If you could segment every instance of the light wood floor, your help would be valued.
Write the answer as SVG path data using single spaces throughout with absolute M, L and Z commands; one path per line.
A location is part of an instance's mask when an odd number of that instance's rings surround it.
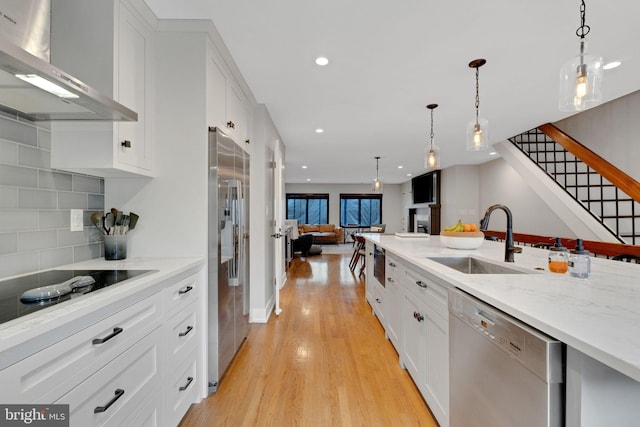
M 425 403 L 406 371 L 400 368 L 397 354 L 389 341 L 385 339 L 383 330 L 365 299 L 363 282 L 348 269 L 349 255 L 321 255 L 301 259 L 296 257 L 288 273 L 287 283 L 281 294 L 282 313 L 278 316 L 273 314 L 268 324 L 251 324 L 248 337 L 221 382 L 218 391 L 190 409 L 180 426 L 279 426 L 437 426 Z

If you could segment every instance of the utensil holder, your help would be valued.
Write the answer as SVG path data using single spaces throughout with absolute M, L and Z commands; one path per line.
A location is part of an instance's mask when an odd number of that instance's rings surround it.
M 127 254 L 127 235 L 104 235 L 104 250 L 105 260 L 121 260 L 126 258 Z

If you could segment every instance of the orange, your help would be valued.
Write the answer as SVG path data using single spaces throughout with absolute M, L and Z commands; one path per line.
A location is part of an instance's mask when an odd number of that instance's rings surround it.
M 464 232 L 468 232 L 471 231 L 471 227 L 470 224 L 463 224 L 463 230 Z
M 475 223 L 471 223 L 470 225 L 469 223 L 470 229 L 469 231 L 476 232 L 477 230 L 477 225 Z

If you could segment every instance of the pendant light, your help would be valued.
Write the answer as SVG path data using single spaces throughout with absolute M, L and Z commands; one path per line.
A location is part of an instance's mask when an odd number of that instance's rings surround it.
M 475 120 L 470 121 L 467 126 L 467 136 L 466 149 L 469 151 L 476 151 L 488 149 L 489 134 L 488 136 L 488 120 L 479 117 L 479 106 L 480 102 L 479 97 L 479 68 L 487 63 L 485 59 L 477 59 L 469 62 L 469 67 L 476 69 L 476 90 L 475 107 L 476 113 Z
M 375 156 L 376 162 L 376 177 L 373 182 L 372 187 L 372 192 L 375 193 L 382 193 L 383 191 L 383 183 L 379 176 L 379 162 L 380 156 Z
M 584 0 L 581 0 L 580 13 L 581 24 L 576 31 L 576 34 L 579 38 L 579 55 L 569 60 L 562 66 L 560 76 L 560 88 L 559 107 L 561 111 L 572 112 L 584 110 L 592 107 L 602 102 L 602 94 L 601 89 L 603 77 L 603 58 L 597 55 L 587 53 L 585 37 L 590 31 L 590 27 L 585 24 L 586 7 Z
M 438 147 L 434 144 L 433 117 L 433 110 L 438 107 L 438 104 L 430 104 L 425 107 L 430 110 L 431 123 L 430 126 L 430 144 L 425 150 L 425 167 L 429 169 L 436 169 L 440 167 L 440 151 Z

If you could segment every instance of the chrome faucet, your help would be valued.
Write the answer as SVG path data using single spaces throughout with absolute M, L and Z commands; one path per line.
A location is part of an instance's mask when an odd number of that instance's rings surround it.
M 507 219 L 507 226 L 505 242 L 505 262 L 514 262 L 514 253 L 521 253 L 523 248 L 515 246 L 514 247 L 512 227 L 512 214 L 508 207 L 500 204 L 496 204 L 488 207 L 481 221 L 480 230 L 486 230 L 488 226 L 491 213 L 496 209 L 500 209 L 505 212 Z

